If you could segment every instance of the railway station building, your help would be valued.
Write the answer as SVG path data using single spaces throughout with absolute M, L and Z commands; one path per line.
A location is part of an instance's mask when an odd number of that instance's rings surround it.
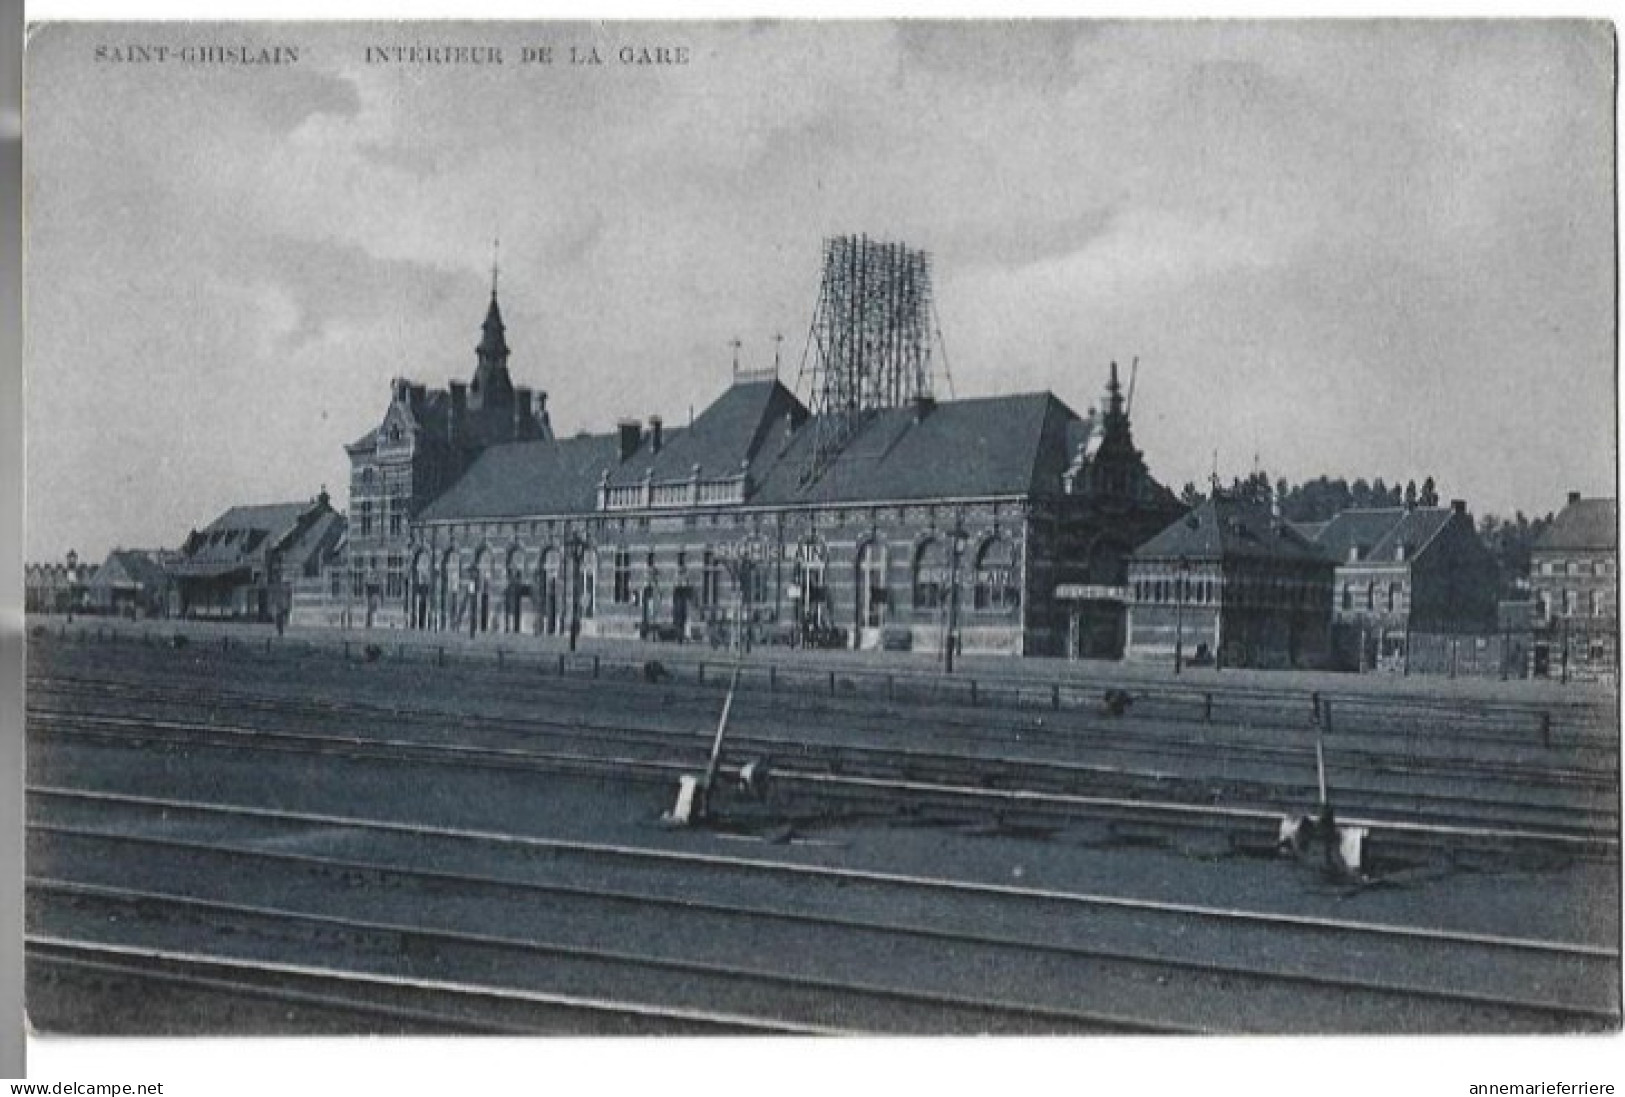
M 743 630 L 756 642 L 941 652 L 950 642 L 962 652 L 1121 655 L 1127 628 L 1126 572 L 1133 549 L 1184 511 L 1174 495 L 1152 477 L 1133 441 L 1126 402 L 1113 364 L 1102 409 L 1080 416 L 1050 392 L 938 401 L 926 385 L 895 382 L 921 372 L 895 371 L 889 397 L 865 406 L 802 402 L 772 371 L 735 371 L 731 383 L 687 427 L 670 427 L 657 417 L 619 422 L 613 432 L 554 437 L 543 396 L 513 385 L 494 284 L 472 385 L 437 392 L 397 379 L 379 425 L 351 446 L 351 514 L 344 572 L 324 604 L 301 607 L 303 622 L 480 633 L 630 637 L 673 642 L 718 641 Z M 839 262 L 907 268 L 886 301 L 918 285 L 923 253 L 842 238 Z M 907 346 L 907 317 L 878 344 Z

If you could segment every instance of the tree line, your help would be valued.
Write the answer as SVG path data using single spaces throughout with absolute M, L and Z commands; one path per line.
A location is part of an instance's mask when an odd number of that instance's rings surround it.
M 1390 484 L 1380 477 L 1369 479 L 1320 476 L 1294 485 L 1283 477 L 1273 482 L 1265 471 L 1256 470 L 1245 477 L 1234 477 L 1228 486 L 1217 488 L 1224 497 L 1266 505 L 1278 502 L 1281 517 L 1293 523 L 1321 523 L 1348 509 L 1410 506 L 1435 507 L 1440 505 L 1436 481 L 1429 475 L 1419 484 L 1414 479 Z M 1476 519 L 1476 532 L 1499 566 L 1503 596 L 1512 597 L 1519 593 L 1519 581 L 1528 576 L 1532 547 L 1553 522 L 1554 514 L 1531 518 L 1519 510 L 1510 518 L 1482 513 Z M 1200 506 L 1209 495 L 1188 481 L 1179 495 L 1185 506 Z

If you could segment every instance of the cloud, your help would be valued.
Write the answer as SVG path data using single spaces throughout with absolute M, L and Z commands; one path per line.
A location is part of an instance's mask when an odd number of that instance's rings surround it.
M 778 331 L 793 366 L 816 300 L 820 236 L 857 231 L 932 250 L 941 318 L 961 393 L 1050 387 L 1077 404 L 1096 397 L 1108 361 L 1142 355 L 1140 444 L 1168 479 L 1202 479 L 1212 456 L 1279 447 L 1282 474 L 1448 473 L 1479 509 L 1545 510 L 1557 484 L 1602 491 L 1610 481 L 1613 276 L 1612 43 L 1605 25 L 1566 23 L 762 23 L 441 24 L 432 33 L 447 42 L 676 42 L 692 50 L 683 69 L 576 71 L 564 65 L 483 71 L 364 65 L 363 43 L 423 38 L 422 27 L 272 25 L 243 35 L 308 37 L 299 67 L 278 73 L 97 69 L 86 60 L 94 28 L 60 27 L 29 45 L 29 340 L 40 510 L 29 538 L 89 548 L 144 512 L 194 524 L 231 488 L 263 498 L 343 475 L 341 443 L 370 424 L 387 377 L 400 372 L 437 385 L 468 372 L 485 300 L 492 232 L 503 236 L 503 296 L 517 380 L 551 389 L 558 423 L 601 430 L 620 413 L 681 415 L 725 385 L 733 335 L 764 365 Z M 174 423 L 243 413 L 254 421 L 201 431 L 213 447 L 236 445 L 228 482 L 159 489 L 210 450 Z M 167 463 L 128 484 L 131 456 Z M 143 440 L 147 429 L 189 435 L 169 447 Z
M 1098 34 L 1102 25 L 1079 21 L 1045 20 L 1013 20 L 997 25 L 997 33 L 989 34 L 986 23 L 938 21 L 906 21 L 897 25 L 896 37 L 905 65 L 958 82 L 1014 83 L 1054 91 L 1073 82 L 1078 76 L 1075 58 L 1077 44 Z
M 266 95 L 262 89 L 240 86 L 236 90 L 251 113 L 273 134 L 290 134 L 316 116 L 347 118 L 356 116 L 361 110 L 360 94 L 354 82 L 341 76 L 315 72 L 280 89 L 276 95 Z

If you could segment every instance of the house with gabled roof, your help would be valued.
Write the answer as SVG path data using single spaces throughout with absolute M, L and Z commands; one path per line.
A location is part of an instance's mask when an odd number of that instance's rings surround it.
M 1478 535 L 1464 501 L 1456 500 L 1448 507 L 1351 508 L 1333 517 L 1316 533 L 1315 542 L 1336 565 L 1332 639 L 1339 666 L 1356 670 L 1385 669 L 1403 671 L 1415 669 L 1412 647 L 1417 636 L 1487 636 L 1497 634 L 1498 567 Z
M 1618 677 L 1618 502 L 1613 498 L 1583 498 L 1579 492 L 1570 492 L 1566 504 L 1532 548 L 1530 584 L 1535 603 L 1535 632 L 1530 671 L 1537 677 L 1589 678 Z
M 116 548 L 110 552 L 86 587 L 87 606 L 92 612 L 137 617 L 157 616 L 169 612 L 174 584 L 169 568 L 179 555 L 171 550 L 137 550 Z
M 1164 662 L 1179 671 L 1187 665 L 1268 668 L 1322 667 L 1330 660 L 1332 565 L 1315 544 L 1263 502 L 1218 492 L 1136 549 L 1129 566 L 1128 659 Z
M 168 570 L 176 586 L 178 611 L 181 616 L 270 621 L 286 613 L 291 605 L 291 587 L 296 579 L 317 577 L 346 528 L 344 518 L 332 509 L 325 490 L 312 501 L 234 506 L 200 530 L 192 530 Z

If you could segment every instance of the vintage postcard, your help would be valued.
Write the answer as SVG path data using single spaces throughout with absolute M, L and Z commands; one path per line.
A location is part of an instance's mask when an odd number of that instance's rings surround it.
M 1582 21 L 1131 22 L 958 21 L 35 24 L 27 39 L 27 1010 L 40 1033 L 133 1035 L 1617 1034 L 1621 1016 L 1614 34 Z M 1461 1085 L 1526 1083 L 1488 1065 Z M 1577 1068 L 1566 1093 L 1611 1081 Z

